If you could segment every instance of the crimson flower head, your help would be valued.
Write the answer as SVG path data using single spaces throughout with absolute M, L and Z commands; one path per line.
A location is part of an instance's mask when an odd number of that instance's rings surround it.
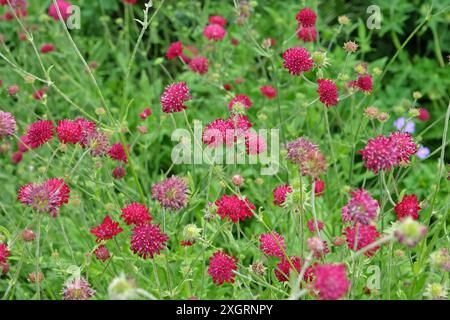
M 314 191 L 316 196 L 321 196 L 325 188 L 325 183 L 324 181 L 320 179 L 316 179 L 314 187 Z
M 80 124 L 78 122 L 66 119 L 65 120 L 61 120 L 58 122 L 58 126 L 56 128 L 56 132 L 60 141 L 63 143 L 68 143 L 75 144 L 79 142 L 82 137 L 82 128 Z
M 393 140 L 386 137 L 382 135 L 380 135 L 373 139 L 369 139 L 368 143 L 364 149 L 359 151 L 363 158 L 365 167 L 370 170 L 377 174 L 381 170 L 391 170 L 391 168 L 396 166 L 399 162 L 399 152 L 397 147 Z
M 307 42 L 316 42 L 317 38 L 317 33 L 314 27 L 303 27 L 299 25 L 298 29 L 297 30 L 297 38 L 301 40 L 306 43 Z
M 163 181 L 152 185 L 152 199 L 156 199 L 160 204 L 164 208 L 168 209 L 179 210 L 187 206 L 187 196 L 188 190 L 186 182 L 181 178 L 177 176 L 173 176 Z
M 5 263 L 6 263 L 7 259 L 10 255 L 10 253 L 7 248 L 7 247 L 4 243 L 0 243 L 0 264 Z
M 127 225 L 132 225 L 130 224 L 139 225 L 153 221 L 151 215 L 150 217 L 149 211 L 145 205 L 138 203 L 132 203 L 127 206 L 126 207 L 121 209 L 122 213 L 121 217 L 122 217 Z
M 237 265 L 236 267 L 237 260 L 235 257 L 231 257 L 222 251 L 216 251 L 210 259 L 210 265 L 208 269 L 208 274 L 212 276 L 213 281 L 217 286 L 221 285 L 225 282 L 234 283 L 235 273 L 232 271 L 237 270 Z
M 263 152 L 267 149 L 267 145 L 265 139 L 254 131 L 250 131 L 245 135 L 245 139 L 246 153 L 249 155 L 255 155 L 259 154 Z
M 253 103 L 247 95 L 243 94 L 238 94 L 231 100 L 228 106 L 228 108 L 230 111 L 235 109 L 239 106 L 243 107 L 245 109 L 249 109 L 253 104 Z
M 224 144 L 230 145 L 234 140 L 234 126 L 232 121 L 220 119 L 216 119 L 206 126 L 202 135 L 202 141 L 210 147 L 213 148 L 221 146 Z
M 40 50 L 43 54 L 49 53 L 55 51 L 55 47 L 54 45 L 50 43 L 45 43 L 47 44 L 43 44 Z
M 314 219 L 311 219 L 307 221 L 307 226 L 309 231 L 313 233 L 315 233 L 317 231 L 316 228 L 316 224 Z M 318 220 L 317 223 L 317 228 L 320 232 L 323 228 L 324 226 L 324 223 L 322 221 Z
M 120 226 L 119 228 L 119 223 L 112 220 L 109 215 L 106 215 L 102 223 L 99 225 L 95 227 L 91 228 L 90 232 L 97 237 L 97 242 L 102 242 L 100 241 L 112 239 L 124 230 Z
M 273 195 L 274 199 L 273 201 L 274 205 L 281 207 L 282 207 L 286 199 L 286 194 L 292 192 L 292 191 L 291 187 L 287 184 L 285 185 L 283 185 L 279 186 L 272 190 Z
M 421 121 L 425 122 L 429 120 L 430 119 L 430 115 L 427 109 L 423 108 L 419 108 L 419 114 L 418 119 Z
M 316 22 L 316 18 L 317 18 L 316 14 L 312 9 L 308 8 L 303 8 L 297 13 L 296 18 L 296 19 L 300 25 L 307 28 L 310 27 L 314 27 Z
M 0 138 L 2 138 L 7 136 L 11 136 L 14 132 L 16 128 L 16 121 L 14 117 L 11 113 L 2 111 L 0 111 Z
M 377 217 L 379 206 L 378 202 L 370 196 L 370 194 L 363 189 L 359 189 L 351 193 L 352 198 L 342 210 L 342 215 L 345 221 L 352 221 L 361 223 L 367 225 L 374 221 Z
M 39 147 L 52 139 L 54 135 L 52 122 L 49 120 L 38 120 L 30 125 L 27 132 L 27 143 L 33 150 Z
M 269 85 L 265 85 L 265 86 L 260 87 L 260 92 L 269 99 L 273 99 L 277 94 L 277 90 L 273 87 Z
M 53 178 L 41 184 L 30 183 L 21 187 L 18 192 L 18 200 L 23 204 L 29 206 L 37 212 L 48 212 L 51 216 L 56 217 L 59 211 L 59 209 L 63 204 L 68 203 L 70 190 L 66 183 L 61 179 Z
M 181 42 L 173 42 L 175 43 L 171 43 L 171 44 L 167 50 L 166 55 L 166 57 L 170 60 L 174 59 L 182 54 L 183 50 L 183 46 Z
M 198 73 L 201 75 L 205 74 L 208 70 L 208 59 L 204 57 L 198 56 L 200 57 L 195 57 L 190 60 L 189 65 L 190 70 L 194 72 Z
M 231 196 L 224 194 L 221 199 L 216 200 L 214 204 L 218 207 L 217 212 L 220 216 L 222 220 L 227 218 L 236 224 L 239 220 L 244 220 L 253 216 L 253 210 L 255 210 L 255 205 L 250 202 L 247 198 L 239 199 L 237 195 L 234 194 Z
M 393 143 L 396 147 L 398 152 L 398 162 L 404 161 L 402 162 L 408 163 L 411 156 L 417 152 L 417 146 L 413 140 L 411 134 L 406 132 L 394 132 L 390 134 L 389 138 Z
M 373 88 L 372 77 L 369 75 L 360 75 L 357 80 L 356 82 L 356 86 L 362 91 L 366 93 L 368 93 L 372 92 Z
M 111 256 L 110 252 L 109 251 L 104 245 L 100 245 L 94 252 L 95 255 L 97 259 L 102 261 L 104 262 L 110 258 Z
M 140 118 L 143 119 L 143 120 L 152 115 L 152 110 L 149 108 L 145 108 L 139 115 Z
M 421 209 L 417 198 L 415 194 L 409 195 L 406 194 L 399 203 L 395 205 L 394 210 L 397 214 L 398 220 L 401 220 L 409 216 L 410 217 L 415 220 L 419 220 L 419 213 Z
M 289 281 L 290 273 L 294 266 L 298 274 L 301 270 L 301 262 L 300 257 L 294 256 L 289 258 L 292 262 L 292 266 L 288 259 L 284 258 L 283 258 L 281 262 L 276 265 L 275 271 L 275 275 L 280 282 L 285 282 Z
M 70 10 L 69 10 L 71 5 L 70 3 L 63 0 L 57 0 L 56 2 L 59 10 L 64 21 L 67 21 L 71 14 Z M 59 21 L 59 17 L 57 9 L 53 1 L 49 8 L 48 15 L 52 17 L 55 21 Z
M 80 117 L 75 120 L 75 122 L 79 124 L 81 127 L 81 131 L 82 131 L 80 139 L 80 143 L 83 147 L 87 145 L 88 143 L 88 137 L 94 135 L 96 132 L 96 123 L 92 121 L 90 121 Z
M 312 60 L 309 52 L 305 48 L 297 47 L 287 49 L 283 54 L 284 66 L 285 70 L 286 69 L 293 75 L 300 76 L 302 72 L 306 72 L 312 69 L 313 65 L 313 60 Z
M 336 85 L 332 80 L 326 79 L 320 79 L 316 81 L 318 82 L 318 88 L 317 92 L 319 93 L 319 98 L 322 103 L 327 107 L 334 106 L 338 103 L 338 90 Z
M 214 23 L 206 26 L 203 33 L 206 38 L 211 41 L 217 41 L 221 40 L 225 37 L 226 33 L 226 31 L 223 27 L 223 26 L 219 24 Z
M 360 250 L 376 241 L 379 235 L 379 234 L 375 227 L 371 225 L 367 225 L 356 223 L 352 228 L 348 227 L 343 231 L 347 239 L 348 249 L 356 251 Z M 370 257 L 380 248 L 377 246 L 364 253 L 366 256 Z M 356 228 L 358 228 L 356 244 L 356 247 L 355 244 Z
M 284 238 L 276 232 L 274 230 L 273 234 L 269 233 L 263 234 L 261 234 L 259 240 L 260 244 L 260 248 L 267 256 L 278 257 L 284 257 L 283 250 L 286 250 L 286 246 L 284 242 Z
M 227 24 L 227 20 L 222 16 L 210 16 L 208 20 L 210 24 L 217 24 L 222 26 L 223 27 Z
M 112 174 L 115 180 L 116 179 L 121 179 L 125 176 L 126 172 L 125 168 L 119 166 L 115 168 L 114 167 Z
M 124 149 L 122 143 L 119 142 L 114 144 L 109 148 L 108 154 L 112 160 L 121 161 L 125 163 L 128 163 L 128 160 Z M 128 148 L 129 148 L 128 144 L 127 147 Z
M 149 258 L 153 259 L 154 255 L 159 255 L 161 250 L 165 249 L 165 244 L 168 240 L 168 236 L 160 231 L 160 226 L 149 223 L 146 224 L 138 225 L 132 231 L 130 247 L 133 252 L 145 260 Z
M 350 282 L 347 277 L 345 268 L 345 264 L 325 264 L 321 265 L 319 264 L 315 266 L 314 271 L 315 280 L 314 281 L 313 286 L 319 293 L 319 298 L 322 300 L 337 300 L 345 296 L 348 291 L 350 286 Z
M 177 82 L 179 83 L 174 83 L 166 87 L 163 94 L 162 94 L 160 99 L 162 106 L 163 112 L 167 113 L 180 112 L 186 109 L 188 107 L 184 103 L 192 98 L 189 93 L 189 89 L 185 82 Z

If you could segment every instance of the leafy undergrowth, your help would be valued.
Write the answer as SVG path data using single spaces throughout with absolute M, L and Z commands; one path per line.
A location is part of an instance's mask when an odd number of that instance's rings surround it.
M 0 183 L 0 297 L 7 299 L 447 299 L 448 273 L 450 268 L 448 222 L 450 200 L 448 179 L 449 65 L 448 7 L 443 4 L 380 1 L 381 26 L 369 28 L 377 18 L 364 2 L 279 1 L 276 5 L 269 1 L 77 1 L 75 8 L 63 0 L 44 1 L 0 0 Z

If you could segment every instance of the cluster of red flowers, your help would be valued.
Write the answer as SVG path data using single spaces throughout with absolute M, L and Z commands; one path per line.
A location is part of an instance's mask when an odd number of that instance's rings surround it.
M 220 199 L 216 200 L 215 204 L 217 207 L 217 213 L 221 218 L 222 220 L 227 219 L 231 220 L 233 223 L 237 223 L 240 220 L 244 220 L 253 216 L 255 208 L 255 205 L 250 202 L 247 198 L 241 199 L 236 195 L 234 193 L 231 197 L 225 194 Z
M 296 18 L 298 23 L 297 30 L 297 35 L 298 39 L 302 40 L 305 42 L 315 42 L 317 38 L 317 34 L 315 28 L 316 20 L 317 16 L 313 10 L 309 8 L 304 8 L 297 13 Z

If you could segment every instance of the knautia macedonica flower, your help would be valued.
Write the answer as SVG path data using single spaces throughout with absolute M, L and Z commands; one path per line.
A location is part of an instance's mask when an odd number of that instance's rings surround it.
M 326 107 L 335 106 L 338 102 L 338 90 L 336 85 L 332 80 L 326 79 L 319 79 L 318 81 L 317 79 L 318 87 L 319 99 Z
M 97 259 L 104 262 L 110 258 L 111 256 L 110 252 L 109 251 L 104 245 L 100 245 L 94 252 L 95 255 Z
M 304 48 L 298 47 L 294 47 L 286 50 L 283 54 L 283 58 L 284 62 L 283 66 L 293 75 L 300 76 L 302 72 L 306 72 L 312 69 L 313 65 L 313 60 L 312 60 L 309 52 Z
M 0 138 L 6 137 L 7 136 L 11 136 L 14 132 L 16 128 L 16 121 L 14 117 L 10 113 L 2 111 L 0 111 Z
M 46 43 L 41 46 L 40 52 L 44 54 L 49 53 L 55 51 L 55 47 L 54 45 L 50 43 Z
M 284 238 L 276 232 L 274 230 L 271 235 L 271 233 L 261 234 L 259 240 L 260 244 L 260 248 L 267 256 L 278 257 L 283 257 L 284 255 L 283 251 L 287 250 L 286 249 L 286 246 L 284 242 Z
M 371 93 L 373 89 L 372 77 L 369 75 L 360 75 L 357 80 L 356 82 L 356 86 L 362 91 L 365 93 Z
M 316 196 L 320 196 L 322 195 L 325 188 L 325 183 L 324 181 L 320 179 L 316 179 L 315 182 L 314 187 L 314 191 Z
M 112 174 L 115 180 L 116 179 L 121 179 L 125 176 L 126 172 L 125 168 L 119 166 L 115 168 L 114 167 Z
M 166 248 L 165 244 L 169 239 L 167 235 L 161 232 L 159 225 L 155 225 L 150 223 L 147 223 L 136 226 L 132 231 L 130 246 L 131 250 L 136 254 L 145 260 L 149 258 L 153 259 L 154 255 L 159 255 L 161 250 Z
M 145 205 L 138 203 L 134 202 L 121 209 L 122 213 L 121 216 L 126 224 L 129 225 L 140 225 L 146 223 L 152 222 L 152 218 L 147 207 Z
M 246 153 L 249 155 L 257 155 L 262 153 L 267 149 L 267 145 L 265 139 L 254 131 L 249 131 L 245 136 L 245 141 Z
M 391 139 L 386 137 L 382 135 L 380 135 L 373 139 L 369 139 L 368 143 L 364 149 L 359 151 L 363 158 L 365 167 L 370 170 L 377 174 L 381 170 L 390 170 L 398 164 L 399 158 L 399 152 L 397 147 Z
M 271 99 L 275 98 L 277 94 L 277 90 L 273 87 L 269 85 L 265 85 L 260 87 L 260 92 L 269 99 Z
M 71 5 L 70 3 L 63 0 L 56 0 L 57 6 L 57 8 L 55 5 L 52 1 L 52 3 L 49 8 L 48 15 L 52 17 L 55 21 L 59 20 L 58 10 L 56 9 L 58 8 L 64 21 L 67 21 L 71 14 L 71 10 L 70 9 Z
M 204 57 L 198 56 L 200 57 L 195 57 L 190 60 L 189 65 L 190 70 L 194 72 L 198 73 L 201 75 L 207 73 L 208 69 L 208 59 Z
M 236 258 L 228 255 L 222 251 L 216 251 L 210 259 L 210 264 L 208 269 L 208 273 L 212 278 L 213 282 L 218 286 L 223 284 L 225 282 L 234 283 L 234 279 L 236 275 L 235 276 L 234 270 L 237 270 L 237 265 L 236 267 L 237 260 Z
M 294 141 L 289 143 L 287 147 L 287 159 L 293 163 L 299 165 L 300 172 L 304 176 L 310 176 L 315 179 L 321 174 L 326 171 L 327 167 L 326 161 L 323 155 L 315 144 L 311 142 L 307 139 L 302 136 Z
M 297 29 L 297 38 L 303 41 L 304 42 L 316 42 L 317 38 L 317 33 L 314 27 L 303 27 L 299 25 Z
M 205 27 L 203 33 L 206 38 L 211 41 L 218 41 L 222 40 L 225 36 L 226 35 L 226 31 L 223 27 L 222 25 L 213 23 L 214 24 L 210 24 Z
M 108 240 L 112 239 L 124 230 L 120 226 L 119 228 L 119 223 L 112 220 L 109 215 L 106 215 L 102 223 L 99 225 L 95 227 L 91 228 L 90 232 L 97 237 L 96 242 L 100 242 L 104 240 Z
M 37 148 L 44 144 L 52 139 L 54 135 L 52 122 L 49 120 L 38 120 L 30 125 L 27 132 L 27 144 L 33 149 Z
M 260 261 L 254 261 L 249 267 L 249 272 L 260 276 L 264 276 L 266 272 L 266 268 L 262 262 Z
M 109 143 L 109 136 L 102 132 L 94 132 L 93 134 L 89 134 L 87 138 L 87 142 L 86 146 L 90 149 L 90 153 L 92 157 L 101 157 L 107 154 L 111 149 Z M 120 151 L 116 152 L 111 150 L 111 154 L 118 159 L 123 159 L 127 160 L 124 154 L 119 155 Z M 118 147 L 115 148 L 119 149 Z
M 7 260 L 10 255 L 10 253 L 7 247 L 4 243 L 0 243 L 0 263 L 6 263 Z
M 83 147 L 87 145 L 88 141 L 88 137 L 94 135 L 96 132 L 96 123 L 92 121 L 87 120 L 83 118 L 78 118 L 74 121 L 77 123 L 81 126 L 81 131 L 82 131 L 80 139 L 80 143 Z
M 274 199 L 273 201 L 274 205 L 282 207 L 284 205 L 286 198 L 286 194 L 292 192 L 292 188 L 289 185 L 285 184 L 287 185 L 282 185 L 272 190 L 273 195 Z
M 419 114 L 418 119 L 423 122 L 425 122 L 429 120 L 430 119 L 430 115 L 427 109 L 425 108 L 419 108 Z
M 314 289 L 319 292 L 319 298 L 322 300 L 336 300 L 341 298 L 345 296 L 350 286 L 350 282 L 347 277 L 345 268 L 345 264 L 326 264 L 320 265 L 320 264 L 315 266 L 314 270 L 314 274 L 315 278 L 313 285 Z
M 166 55 L 166 57 L 170 60 L 174 59 L 182 54 L 183 50 L 183 46 L 181 42 L 173 42 L 175 43 L 171 43 L 171 44 L 167 50 Z
M 253 216 L 253 210 L 255 210 L 255 205 L 250 202 L 247 198 L 242 199 L 238 198 L 238 196 L 234 194 L 231 196 L 224 194 L 220 199 L 216 200 L 215 204 L 217 207 L 217 212 L 222 220 L 227 219 L 231 220 L 233 223 L 237 223 L 240 220 L 244 220 Z
M 23 204 L 29 206 L 38 213 L 46 212 L 55 217 L 58 215 L 59 209 L 62 205 L 68 202 L 70 190 L 66 183 L 61 179 L 55 178 L 48 180 L 41 184 L 30 183 L 21 187 L 18 192 L 18 200 Z
M 300 137 L 293 141 L 288 144 L 287 149 L 287 156 L 286 158 L 290 161 L 295 164 L 300 165 L 304 162 L 306 158 L 306 154 L 310 153 L 309 152 L 317 150 L 317 145 L 311 142 L 311 141 L 304 137 Z
M 227 24 L 227 20 L 222 16 L 210 16 L 208 20 L 210 24 L 217 24 L 222 26 L 223 27 Z
M 231 100 L 228 106 L 228 108 L 230 111 L 234 110 L 239 113 L 243 112 L 245 109 L 249 109 L 253 104 L 253 103 L 247 95 L 243 94 L 238 94 Z
M 412 139 L 411 135 L 409 133 L 403 132 L 394 132 L 390 134 L 389 139 L 393 142 L 397 149 L 398 153 L 398 162 L 402 161 L 406 163 L 408 163 L 410 159 L 410 157 L 416 153 L 417 151 L 417 146 Z
M 301 262 L 300 257 L 295 256 L 291 256 L 293 257 L 290 257 L 291 262 L 290 263 L 288 259 L 284 258 L 283 257 L 282 261 L 277 264 L 275 270 L 275 275 L 280 282 L 285 282 L 289 281 L 290 274 L 295 272 L 293 269 L 294 266 L 297 273 L 300 273 L 301 269 Z
M 363 189 L 359 189 L 351 192 L 352 197 L 345 207 L 343 207 L 342 212 L 342 216 L 344 221 L 352 221 L 361 223 L 367 225 L 371 223 L 376 220 L 378 212 L 379 206 L 378 202 L 370 196 L 368 192 Z
M 188 190 L 186 182 L 181 178 L 177 176 L 173 176 L 163 181 L 152 185 L 152 198 L 158 201 L 162 207 L 168 209 L 179 210 L 186 207 L 188 198 L 187 197 Z
M 312 9 L 305 7 L 298 12 L 296 16 L 296 19 L 301 26 L 306 27 L 314 27 L 316 22 L 316 18 L 317 18 L 316 14 Z
M 118 143 L 113 144 L 108 151 L 108 154 L 110 158 L 117 161 L 121 161 L 125 163 L 128 163 L 128 160 L 124 149 L 122 143 L 118 142 Z M 129 149 L 129 145 L 127 145 L 128 150 Z
M 397 222 L 394 228 L 394 235 L 399 242 L 411 248 L 416 246 L 425 236 L 427 232 L 427 228 L 423 225 L 409 216 Z
M 65 120 L 61 120 L 58 122 L 58 126 L 56 128 L 56 132 L 60 141 L 63 143 L 68 143 L 75 144 L 79 142 L 81 138 L 82 134 L 82 128 L 80 124 L 75 121 L 74 121 L 66 119 Z
M 395 205 L 394 210 L 397 215 L 398 219 L 399 220 L 403 219 L 408 216 L 414 219 L 414 220 L 418 220 L 419 218 L 419 212 L 421 209 L 419 203 L 415 194 L 409 195 L 405 194 L 401 201 L 397 204 Z
M 179 83 L 174 83 L 166 87 L 163 93 L 160 98 L 161 103 L 163 112 L 167 113 L 180 112 L 186 109 L 188 107 L 184 103 L 192 98 L 189 93 L 189 89 L 185 82 L 177 82 Z
M 314 219 L 311 219 L 307 221 L 307 226 L 309 231 L 313 233 L 315 233 L 317 231 L 316 228 L 316 224 Z M 319 231 L 323 230 L 324 224 L 322 221 L 318 220 L 317 223 L 317 227 Z
M 65 282 L 63 289 L 63 300 L 89 300 L 95 294 L 95 290 L 92 289 L 86 279 L 82 278 L 73 278 Z
M 352 228 L 348 227 L 343 231 L 346 237 L 349 250 L 358 251 L 371 244 L 375 242 L 379 235 L 378 231 L 376 230 L 375 226 L 356 223 Z M 377 246 L 371 249 L 364 253 L 366 256 L 370 257 L 380 248 Z M 355 236 L 357 240 L 355 242 Z
M 316 237 L 312 237 L 307 240 L 307 242 L 308 248 L 316 259 L 323 259 L 324 256 L 330 252 L 326 240 L 321 240 L 320 238 Z
M 234 133 L 230 134 L 234 129 L 233 123 L 228 120 L 216 119 L 206 126 L 202 135 L 202 139 L 203 143 L 207 144 L 211 148 L 215 148 L 223 145 L 224 144 L 231 145 L 234 141 Z

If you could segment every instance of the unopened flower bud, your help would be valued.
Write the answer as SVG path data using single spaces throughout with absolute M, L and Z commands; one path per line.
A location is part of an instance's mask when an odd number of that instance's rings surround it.
M 238 187 L 242 186 L 244 182 L 244 178 L 241 175 L 237 174 L 232 177 L 232 181 L 233 185 L 236 185 L 234 186 Z
M 36 234 L 32 230 L 28 229 L 24 229 L 21 234 L 23 241 L 28 242 L 32 242 L 36 238 Z

